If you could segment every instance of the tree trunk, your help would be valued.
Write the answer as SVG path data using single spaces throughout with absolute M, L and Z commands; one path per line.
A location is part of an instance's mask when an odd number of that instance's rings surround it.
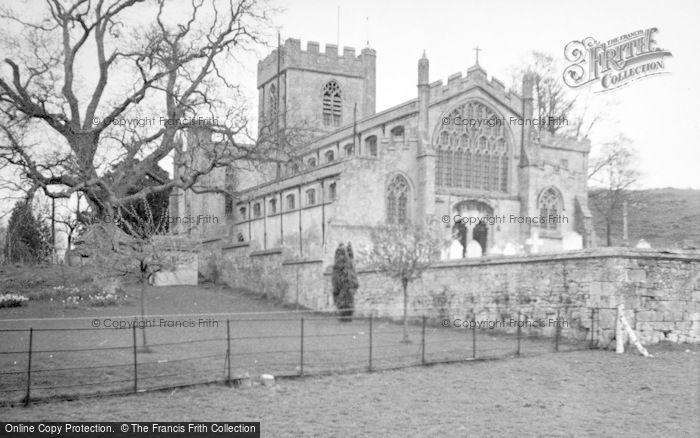
M 408 297 L 408 293 L 407 291 L 408 281 L 404 279 L 402 280 L 403 292 L 403 337 L 402 342 L 406 343 L 410 342 L 408 334 L 407 325 L 407 317 Z
M 611 220 L 606 220 L 606 236 L 607 246 L 610 247 L 612 246 L 612 239 L 611 235 L 612 227 Z

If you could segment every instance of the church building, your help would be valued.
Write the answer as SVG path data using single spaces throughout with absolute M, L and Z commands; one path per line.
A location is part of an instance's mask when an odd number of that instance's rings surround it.
M 381 224 L 420 223 L 440 226 L 454 242 L 443 258 L 455 258 L 535 252 L 553 252 L 590 246 L 593 241 L 591 217 L 587 203 L 587 165 L 590 144 L 538 129 L 538 123 L 557 122 L 539 120 L 533 114 L 533 82 L 527 74 L 523 79 L 522 96 L 507 90 L 502 82 L 488 75 L 477 60 L 466 72 L 450 75 L 446 82 L 430 80 L 429 61 L 424 54 L 417 62 L 416 98 L 376 112 L 376 79 L 377 57 L 375 50 L 344 47 L 341 55 L 335 45 L 327 44 L 322 52 L 317 42 L 308 42 L 303 50 L 298 39 L 288 39 L 259 63 L 257 76 L 259 120 L 283 126 L 310 126 L 316 134 L 308 143 L 299 146 L 296 159 L 274 169 L 251 166 L 251 170 L 233 175 L 218 169 L 201 184 L 236 185 L 236 198 L 218 194 L 174 193 L 171 199 L 171 215 L 196 216 L 201 213 L 218 219 L 200 223 L 192 232 L 201 240 L 224 236 L 231 242 L 245 242 L 257 251 L 284 248 L 300 256 L 331 260 L 338 243 L 350 241 L 355 245 L 368 244 L 371 227 Z

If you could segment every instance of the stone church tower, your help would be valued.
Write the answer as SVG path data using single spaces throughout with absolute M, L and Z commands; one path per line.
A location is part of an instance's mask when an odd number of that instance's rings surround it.
M 376 97 L 376 52 L 370 48 L 364 48 L 357 57 L 354 48 L 343 47 L 343 53 L 339 55 L 337 45 L 325 44 L 325 52 L 320 52 L 318 42 L 308 42 L 305 50 L 301 50 L 301 42 L 296 39 L 287 39 L 284 44 L 258 63 L 257 85 L 259 97 L 258 105 L 259 117 L 262 126 L 274 126 L 277 122 L 282 127 L 293 127 L 306 126 L 320 133 L 331 132 L 375 113 Z

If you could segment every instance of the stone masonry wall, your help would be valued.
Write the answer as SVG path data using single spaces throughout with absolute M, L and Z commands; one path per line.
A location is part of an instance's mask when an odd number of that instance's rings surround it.
M 476 320 L 497 319 L 522 311 L 532 318 L 546 318 L 556 314 L 562 299 L 566 304 L 564 319 L 570 323 L 571 333 L 581 338 L 589 335 L 591 309 L 595 309 L 594 331 L 600 345 L 607 345 L 614 334 L 616 306 L 624 303 L 626 318 L 645 343 L 653 343 L 665 340 L 676 342 L 700 342 L 700 254 L 670 254 L 652 250 L 633 250 L 618 248 L 600 248 L 569 253 L 532 255 L 520 257 L 498 257 L 442 262 L 427 270 L 422 278 L 409 285 L 409 315 L 424 314 L 432 318 L 462 318 L 471 313 Z M 289 303 L 317 310 L 332 310 L 330 266 L 324 266 L 321 260 L 288 258 L 281 250 L 249 252 L 244 244 L 223 249 L 221 273 L 224 281 L 232 287 L 241 287 Z M 358 273 L 360 286 L 355 298 L 356 314 L 400 319 L 404 308 L 400 284 L 380 273 L 361 269 Z

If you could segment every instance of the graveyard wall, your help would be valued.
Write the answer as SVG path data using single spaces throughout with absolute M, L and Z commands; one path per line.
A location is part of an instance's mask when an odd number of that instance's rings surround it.
M 552 318 L 563 301 L 566 305 L 563 316 L 576 336 L 585 336 L 591 328 L 591 309 L 595 309 L 594 332 L 603 345 L 610 341 L 614 333 L 616 306 L 624 303 L 627 320 L 645 343 L 666 340 L 674 342 L 700 342 L 700 253 L 678 253 L 620 248 L 599 248 L 574 252 L 507 257 L 490 257 L 440 262 L 426 271 L 423 278 L 409 285 L 409 314 L 419 315 L 424 314 L 432 318 L 463 318 L 470 313 L 475 320 L 497 319 L 520 311 L 532 318 Z M 290 256 L 282 249 L 250 251 L 245 243 L 222 247 L 220 267 L 221 279 L 230 286 L 243 288 L 287 303 L 317 310 L 332 310 L 331 285 L 331 268 L 318 259 L 300 259 Z M 402 314 L 403 298 L 399 284 L 381 273 L 366 269 L 358 269 L 360 287 L 355 296 L 356 314 L 400 319 Z

